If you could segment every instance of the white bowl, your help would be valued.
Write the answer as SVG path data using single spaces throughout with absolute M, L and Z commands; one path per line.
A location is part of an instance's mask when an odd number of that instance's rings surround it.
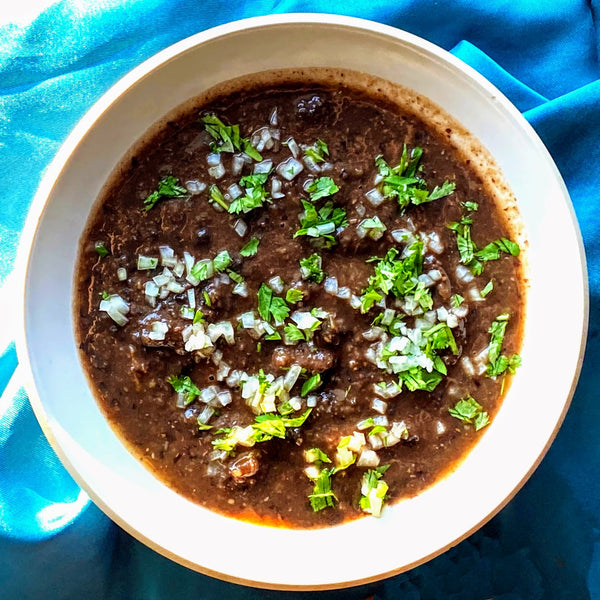
M 29 376 L 28 389 L 32 405 L 46 435 L 70 473 L 102 510 L 127 531 L 157 551 L 190 568 L 234 582 L 276 589 L 325 589 L 365 583 L 409 569 L 455 545 L 493 516 L 518 490 L 538 464 L 558 430 L 572 395 L 582 360 L 587 323 L 587 284 L 583 249 L 572 206 L 559 173 L 536 133 L 502 94 L 477 73 L 438 47 L 397 29 L 353 18 L 316 14 L 267 16 L 225 25 L 188 38 L 155 55 L 118 82 L 90 110 L 73 131 L 50 166 L 34 200 L 23 237 L 19 265 L 24 278 L 23 333 L 18 343 L 19 357 Z M 529 243 L 527 314 L 522 351 L 523 363 L 496 418 L 468 457 L 448 476 L 417 497 L 387 508 L 382 519 L 365 518 L 336 527 L 313 530 L 289 530 L 258 526 L 217 515 L 186 500 L 161 483 L 129 453 L 108 424 L 93 397 L 79 359 L 74 332 L 72 309 L 74 269 L 79 240 L 94 200 L 119 159 L 148 128 L 184 101 L 221 81 L 257 71 L 306 66 L 337 67 L 372 74 L 403 85 L 431 99 L 471 131 L 494 156 L 516 197 Z M 560 345 L 556 345 L 555 315 L 558 308 L 569 310 L 569 324 L 560 331 Z

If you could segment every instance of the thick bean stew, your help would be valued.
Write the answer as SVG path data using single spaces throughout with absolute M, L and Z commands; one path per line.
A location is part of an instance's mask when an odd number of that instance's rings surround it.
M 419 493 L 457 465 L 493 420 L 512 375 L 518 367 L 524 307 L 520 247 L 503 209 L 467 156 L 452 143 L 452 127 L 438 128 L 392 102 L 341 83 L 315 84 L 299 81 L 269 87 L 261 85 L 222 94 L 163 125 L 121 169 L 121 177 L 103 192 L 81 243 L 76 285 L 76 325 L 84 364 L 101 407 L 127 445 L 164 482 L 188 498 L 222 514 L 270 525 L 307 528 L 334 524 L 368 514 L 379 517 L 388 504 Z

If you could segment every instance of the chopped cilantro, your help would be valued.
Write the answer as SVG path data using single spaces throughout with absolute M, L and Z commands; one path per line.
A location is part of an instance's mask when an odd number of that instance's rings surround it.
M 228 251 L 224 250 L 217 254 L 213 260 L 214 269 L 219 272 L 224 271 L 228 267 L 232 260 L 230 255 L 229 255 Z
M 195 311 L 194 317 L 192 323 L 194 324 L 198 323 L 202 323 L 206 321 L 205 320 L 204 315 L 200 309 L 199 309 Z
M 310 183 L 306 189 L 310 195 L 310 200 L 314 202 L 325 197 L 331 196 L 339 191 L 339 187 L 335 183 L 331 177 L 319 177 Z
M 212 305 L 212 303 L 209 295 L 207 291 L 205 290 L 203 290 L 203 296 L 206 306 L 211 307 Z
M 436 200 L 449 195 L 454 192 L 455 186 L 453 182 L 445 181 L 441 186 L 437 186 L 430 192 L 425 181 L 417 174 L 422 170 L 419 164 L 424 150 L 418 147 L 413 148 L 409 158 L 406 144 L 404 144 L 399 164 L 391 168 L 381 155 L 376 157 L 375 162 L 380 174 L 383 178 L 382 191 L 385 198 L 396 198 L 401 208 L 404 209 L 411 204 L 418 205 Z
M 107 300 L 110 299 L 111 295 L 107 292 L 106 291 L 102 291 L 101 293 L 100 291 L 100 295 L 103 300 Z
M 268 177 L 268 173 L 256 173 L 256 174 L 244 176 L 240 181 L 240 185 L 244 186 L 246 194 L 232 201 L 228 209 L 229 212 L 234 214 L 247 213 L 256 208 L 262 207 L 265 202 L 271 202 L 271 199 L 265 187 L 264 187 Z
M 268 322 L 272 317 L 276 323 L 282 323 L 289 316 L 290 310 L 285 300 L 284 299 L 274 295 L 272 289 L 263 283 L 259 289 L 258 294 L 258 312 L 263 319 Z
M 306 258 L 300 259 L 300 264 L 301 274 L 303 279 L 311 280 L 317 283 L 321 283 L 325 277 L 325 273 L 322 269 L 322 259 L 317 253 L 313 253 L 310 257 Z
M 334 234 L 338 228 L 344 227 L 348 224 L 345 209 L 338 207 L 334 207 L 333 202 L 329 201 L 324 204 L 319 210 L 311 203 L 302 199 L 301 201 L 305 211 L 299 215 L 301 227 L 293 236 L 296 237 L 305 235 L 314 238 L 322 238 L 321 242 L 324 247 L 330 247 L 336 244 L 336 240 Z
M 481 297 L 486 297 L 493 289 L 493 282 L 491 279 L 484 287 L 480 292 Z
M 304 294 L 301 290 L 294 288 L 289 288 L 286 293 L 286 301 L 289 303 L 295 303 L 300 302 L 303 298 Z
M 363 476 L 361 483 L 361 497 L 359 501 L 359 505 L 362 510 L 376 517 L 380 516 L 384 501 L 386 497 L 389 487 L 382 478 L 384 474 L 390 465 L 383 465 L 373 469 L 369 469 Z
M 170 175 L 159 181 L 157 190 L 148 195 L 144 202 L 144 209 L 142 210 L 148 211 L 155 206 L 158 201 L 165 198 L 175 198 L 187 196 L 188 194 L 187 190 L 179 185 L 178 179 Z
M 285 336 L 287 340 L 291 342 L 296 341 L 304 341 L 305 337 L 304 333 L 293 323 L 290 323 L 285 326 L 284 331 Z
M 369 278 L 369 286 L 364 290 L 361 299 L 361 312 L 365 313 L 385 295 L 390 293 L 399 298 L 413 295 L 415 299 L 423 308 L 430 307 L 433 302 L 429 291 L 417 278 L 422 273 L 423 259 L 423 245 L 422 241 L 416 241 L 408 249 L 405 258 L 397 258 L 400 252 L 395 248 L 391 248 L 383 259 L 375 257 L 372 261 L 376 262 L 374 274 Z
M 489 421 L 489 417 L 488 413 L 484 411 L 482 407 L 475 399 L 470 396 L 458 401 L 454 407 L 449 409 L 450 415 L 466 423 L 473 424 L 476 431 L 488 425 Z
M 183 376 L 171 376 L 167 380 L 178 394 L 181 394 L 185 405 L 190 404 L 199 396 L 201 392 L 195 384 L 194 384 L 189 376 Z
M 329 153 L 328 147 L 326 143 L 319 139 L 318 139 L 314 145 L 306 147 L 304 151 L 306 157 L 310 158 L 317 163 L 324 162 Z
M 461 295 L 457 294 L 456 294 L 452 296 L 451 303 L 454 308 L 458 308 L 464 301 L 464 299 Z
M 509 315 L 505 313 L 498 316 L 493 322 L 489 330 L 490 336 L 490 340 L 488 348 L 488 363 L 486 373 L 487 377 L 493 377 L 501 375 L 507 370 L 511 373 L 514 373 L 521 363 L 521 357 L 517 354 L 513 354 L 510 358 L 502 354 L 502 346 L 509 318 Z
M 479 206 L 478 203 L 471 201 L 466 201 L 461 203 L 461 204 L 465 210 L 474 212 L 477 211 Z
M 323 451 L 316 447 L 305 451 L 304 454 L 305 460 L 310 463 L 331 463 L 331 461 Z
M 244 245 L 240 251 L 240 255 L 244 257 L 250 257 L 256 255 L 258 247 L 260 241 L 258 238 L 254 237 Z
M 229 211 L 229 206 L 225 200 L 224 195 L 216 184 L 212 184 L 209 189 L 209 194 L 212 201 L 222 207 L 224 210 Z
M 317 477 L 314 481 L 314 485 L 313 492 L 308 496 L 310 501 L 311 507 L 315 513 L 328 507 L 333 507 L 334 503 L 337 499 L 331 488 L 331 477 L 333 469 L 322 469 Z
M 320 374 L 316 373 L 306 380 L 303 385 L 301 391 L 301 396 L 307 396 L 311 392 L 318 388 L 322 383 Z
M 257 161 L 261 161 L 262 157 L 258 151 L 252 146 L 249 140 L 240 136 L 239 125 L 227 126 L 215 114 L 205 114 L 201 120 L 205 126 L 207 132 L 212 136 L 215 141 L 212 146 L 212 150 L 216 152 L 229 152 L 242 151 L 252 158 Z
M 105 245 L 101 242 L 96 242 L 95 245 L 95 249 L 98 254 L 101 258 L 104 258 L 110 254 L 108 250 Z
M 375 240 L 380 239 L 387 228 L 377 215 L 373 217 L 365 219 L 360 223 L 359 227 L 366 231 L 368 236 Z

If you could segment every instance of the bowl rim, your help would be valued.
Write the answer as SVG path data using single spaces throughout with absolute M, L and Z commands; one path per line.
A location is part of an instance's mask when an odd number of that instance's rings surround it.
M 230 582 L 263 589 L 309 591 L 346 588 L 365 584 L 395 575 L 413 568 L 442 554 L 468 537 L 491 519 L 510 502 L 537 468 L 554 440 L 569 408 L 577 385 L 584 358 L 589 319 L 589 286 L 584 245 L 574 208 L 563 179 L 549 152 L 533 128 L 505 95 L 483 76 L 444 49 L 420 37 L 392 26 L 361 18 L 325 13 L 285 13 L 254 17 L 233 21 L 199 32 L 172 44 L 148 58 L 125 74 L 105 91 L 82 116 L 64 141 L 47 168 L 30 205 L 20 240 L 14 270 L 19 288 L 18 321 L 16 347 L 18 358 L 25 381 L 24 385 L 36 418 L 52 447 L 71 476 L 105 514 L 127 532 L 150 548 L 178 563 L 196 571 Z M 96 122 L 128 89 L 160 67 L 185 52 L 216 38 L 222 38 L 241 31 L 275 26 L 313 24 L 366 31 L 395 39 L 432 54 L 463 72 L 479 86 L 492 95 L 517 122 L 545 158 L 564 196 L 579 250 L 583 280 L 583 317 L 581 325 L 580 343 L 575 372 L 562 411 L 550 436 L 534 462 L 508 495 L 482 519 L 457 538 L 416 561 L 371 577 L 318 585 L 276 584 L 252 580 L 209 569 L 181 557 L 150 539 L 125 521 L 99 498 L 79 473 L 54 435 L 43 403 L 35 386 L 27 340 L 25 306 L 28 267 L 41 218 L 55 185 L 76 149 Z

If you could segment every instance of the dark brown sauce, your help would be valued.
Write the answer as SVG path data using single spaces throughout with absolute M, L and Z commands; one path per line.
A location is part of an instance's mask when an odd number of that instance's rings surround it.
M 194 180 L 216 183 L 207 173 L 208 146 L 197 109 L 169 123 L 138 152 L 116 185 L 109 188 L 99 202 L 82 242 L 76 282 L 76 321 L 84 365 L 103 411 L 134 453 L 166 483 L 193 501 L 228 515 L 277 526 L 308 527 L 331 525 L 364 514 L 358 506 L 363 468 L 354 465 L 332 476 L 336 505 L 314 513 L 307 498 L 314 486 L 305 473 L 304 450 L 319 446 L 332 459 L 339 439 L 354 432 L 359 421 L 379 415 L 371 406 L 375 382 L 395 380 L 364 357 L 373 342 L 362 337 L 378 311 L 362 314 L 345 299 L 326 293 L 323 285 L 301 281 L 299 261 L 316 251 L 307 237 L 295 237 L 308 168 L 281 189 L 287 196 L 241 216 L 249 229 L 242 239 L 232 228 L 238 217 L 217 211 L 208 201 L 208 190 L 190 197 L 161 200 L 149 212 L 142 211 L 143 201 L 163 177 L 173 174 L 181 183 Z M 467 453 L 481 434 L 447 413 L 458 400 L 471 394 L 494 419 L 508 382 L 480 375 L 468 376 L 461 358 L 473 358 L 488 345 L 490 324 L 501 313 L 511 314 L 502 351 L 508 355 L 519 351 L 523 312 L 520 260 L 507 255 L 485 264 L 485 272 L 468 284 L 456 278 L 459 257 L 455 234 L 446 227 L 465 213 L 462 202 L 478 202 L 471 234 L 479 247 L 510 234 L 498 207 L 481 178 L 445 137 L 411 113 L 347 87 L 304 86 L 299 84 L 235 93 L 211 101 L 201 112 L 215 112 L 225 123 L 238 124 L 246 137 L 267 124 L 275 106 L 281 143 L 292 136 L 298 143 L 313 144 L 318 138 L 328 143 L 330 170 L 320 175 L 332 177 L 341 190 L 333 196 L 336 205 L 345 208 L 349 225 L 337 235 L 338 246 L 320 251 L 323 270 L 359 297 L 373 271 L 372 256 L 383 257 L 390 247 L 404 248 L 390 234 L 397 228 L 437 234 L 444 252 L 425 251 L 425 270 L 439 271 L 444 279 L 432 287 L 434 308 L 449 307 L 452 294 L 464 295 L 468 313 L 453 330 L 460 349 L 458 358 L 445 353 L 448 374 L 433 392 L 407 390 L 386 401 L 388 422 L 404 422 L 409 432 L 398 444 L 377 451 L 381 465 L 391 465 L 383 477 L 389 486 L 388 503 L 418 494 L 445 474 Z M 309 350 L 306 344 L 286 347 L 281 341 L 255 340 L 244 329 L 236 329 L 234 346 L 217 341 L 224 362 L 253 376 L 261 369 L 276 376 L 285 374 L 284 366 L 301 363 L 313 372 L 322 371 L 323 384 L 316 393 L 318 400 L 305 424 L 281 438 L 237 450 L 237 457 L 246 454 L 259 465 L 256 473 L 238 483 L 228 470 L 235 457 L 209 461 L 217 428 L 251 424 L 255 415 L 240 396 L 239 387 L 228 388 L 218 377 L 215 362 L 185 350 L 181 331 L 192 323 L 181 316 L 180 307 L 188 303 L 186 293 L 172 293 L 152 308 L 145 299 L 144 284 L 163 270 L 136 271 L 137 255 L 159 256 L 158 247 L 167 245 L 180 257 L 187 251 L 198 260 L 227 249 L 233 260 L 231 267 L 246 279 L 248 297 L 232 294 L 232 284 L 217 284 L 214 278 L 197 285 L 196 298 L 208 323 L 229 320 L 256 308 L 259 285 L 279 275 L 287 288 L 296 281 L 306 296 L 291 311 L 319 307 L 336 317 L 315 332 L 314 344 L 321 354 Z M 401 211 L 392 198 L 373 208 L 365 196 L 378 172 L 373 159 L 381 153 L 391 166 L 398 164 L 403 146 L 424 148 L 421 174 L 430 189 L 449 180 L 457 185 L 449 197 Z M 199 431 L 196 420 L 204 406 L 199 400 L 179 409 L 169 376 L 187 374 L 200 390 L 214 384 L 231 391 L 233 400 L 210 419 L 213 430 Z M 98 307 L 103 292 L 120 295 L 130 306 L 127 325 L 119 327 Z M 357 237 L 356 226 L 364 218 L 378 216 L 388 228 L 379 241 Z M 165 340 L 149 341 L 147 328 L 156 319 L 169 325 Z M 216 182 L 223 191 L 241 178 L 231 174 L 231 154 L 221 155 L 228 174 Z M 281 144 L 278 150 L 263 150 L 263 158 L 272 158 L 275 165 L 291 156 L 289 148 Z M 470 301 L 470 288 L 482 289 L 491 279 L 495 289 L 481 302 Z M 261 238 L 257 255 L 242 258 L 238 251 L 254 236 Z M 96 242 L 103 242 L 110 254 L 101 259 L 95 249 Z M 121 282 L 116 269 L 125 268 L 128 276 Z M 203 290 L 209 294 L 211 306 L 205 304 Z

